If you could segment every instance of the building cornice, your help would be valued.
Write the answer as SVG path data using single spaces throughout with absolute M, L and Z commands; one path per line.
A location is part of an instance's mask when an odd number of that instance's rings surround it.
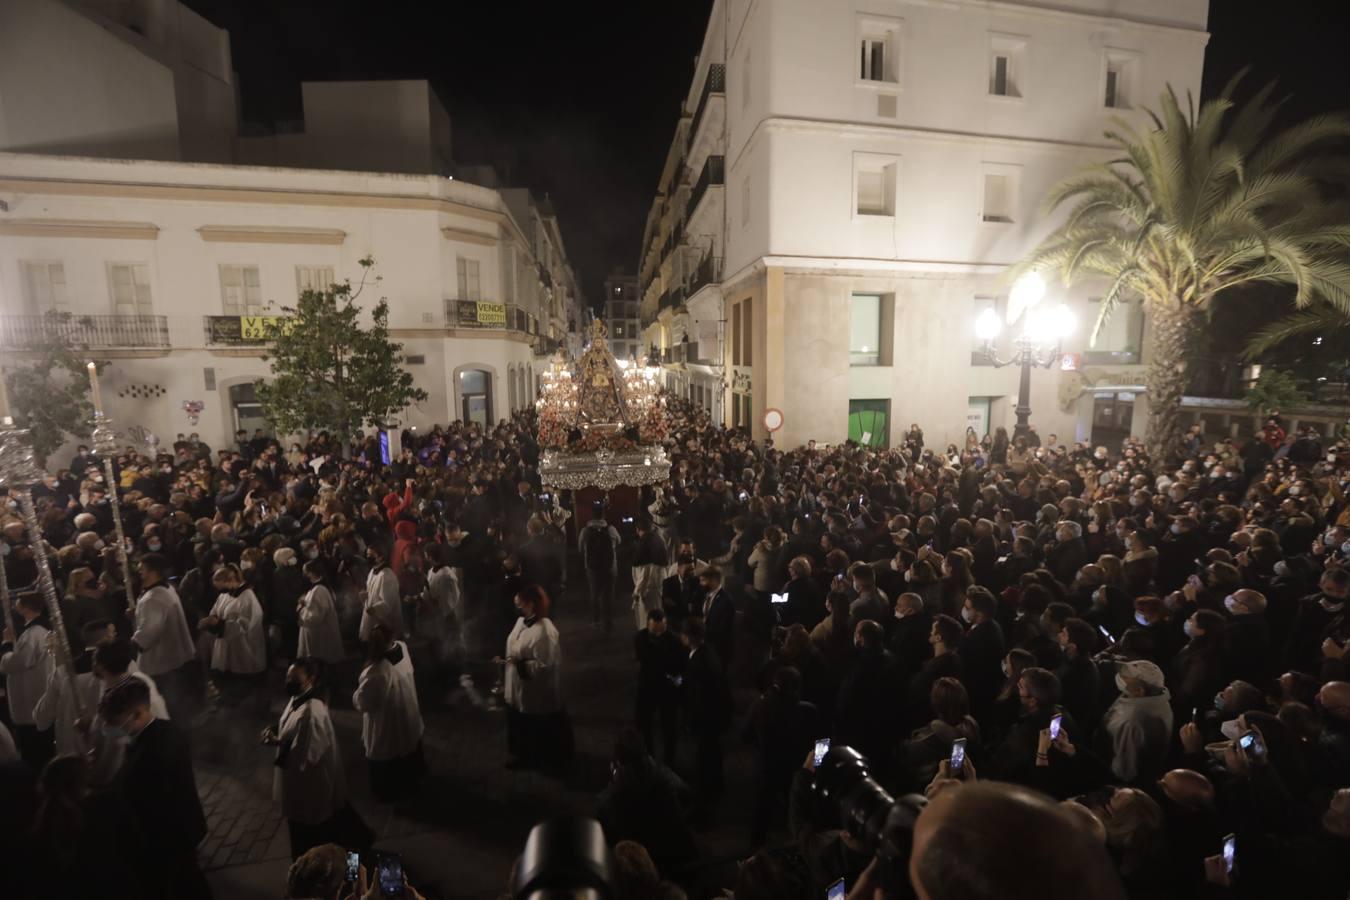
M 902 0 L 902 5 L 931 7 L 967 11 L 982 11 L 1003 15 L 1079 22 L 1116 27 L 1126 27 L 1178 36 L 1186 36 L 1207 45 L 1210 35 L 1207 30 L 1182 23 L 1115 15 L 1108 15 L 1054 6 L 1045 6 L 1030 2 L 1009 2 L 1005 0 Z
M 1111 145 L 1104 143 L 990 134 L 895 125 L 882 125 L 852 120 L 786 116 L 769 116 L 759 120 L 751 133 L 741 145 L 729 167 L 734 169 L 765 132 L 792 132 L 891 138 L 902 137 L 915 140 L 943 143 L 990 145 L 1068 152 L 1110 153 L 1113 149 Z
M 49 195 L 175 201 L 194 203 L 284 204 L 305 206 L 424 211 L 457 215 L 495 223 L 507 232 L 525 249 L 531 244 L 509 213 L 442 198 L 397 194 L 296 190 L 292 189 L 178 184 L 150 184 L 121 181 L 100 181 L 0 175 L 0 192 L 34 195 Z
M 898 259 L 858 257 L 830 257 L 782 254 L 773 254 L 757 258 L 723 280 L 720 290 L 725 298 L 741 289 L 744 283 L 760 275 L 769 267 L 779 268 L 791 274 L 807 274 L 856 275 L 862 277 L 872 277 L 882 274 L 901 272 L 917 275 L 998 275 L 1006 272 L 1013 263 L 950 260 Z
M 160 229 L 152 223 L 139 222 L 48 219 L 15 219 L 11 220 L 0 220 L 0 236 L 151 240 L 158 239 Z
M 449 227 L 442 227 L 441 232 L 444 238 L 461 242 L 489 246 L 496 245 L 498 239 L 495 235 Z
M 230 226 L 204 225 L 196 229 L 204 242 L 293 244 L 291 245 L 341 245 L 345 242 L 346 232 L 338 229 L 268 226 Z

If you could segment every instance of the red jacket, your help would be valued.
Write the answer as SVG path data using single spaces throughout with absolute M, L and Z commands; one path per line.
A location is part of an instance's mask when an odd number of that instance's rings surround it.
M 391 492 L 383 498 L 383 504 L 391 527 L 395 527 L 400 516 L 411 507 L 413 500 L 413 493 L 411 485 L 406 487 L 401 501 L 397 493 Z

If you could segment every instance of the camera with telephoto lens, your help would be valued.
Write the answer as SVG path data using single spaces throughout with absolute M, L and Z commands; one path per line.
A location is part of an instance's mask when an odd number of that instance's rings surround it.
M 928 802 L 923 796 L 910 793 L 894 799 L 872 776 L 866 758 L 849 746 L 834 746 L 826 754 L 822 763 L 816 768 L 812 784 L 812 820 L 818 827 L 845 830 L 869 852 L 875 855 L 881 867 L 881 886 L 891 897 L 915 898 L 909 882 L 908 871 L 915 821 Z
M 617 895 L 612 882 L 612 858 L 601 827 L 597 820 L 581 817 L 564 817 L 548 820 L 533 827 L 527 839 L 523 853 L 517 863 L 511 886 L 511 900 L 609 900 Z

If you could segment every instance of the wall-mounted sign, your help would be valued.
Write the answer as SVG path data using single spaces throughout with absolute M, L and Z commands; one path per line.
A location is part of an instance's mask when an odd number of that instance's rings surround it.
M 214 344 L 253 344 L 262 343 L 267 340 L 269 328 L 280 324 L 283 329 L 289 328 L 290 317 L 264 316 L 207 316 L 206 323 L 208 342 Z
M 783 426 L 784 422 L 784 417 L 782 412 L 775 408 L 770 408 L 764 411 L 762 419 L 765 429 L 771 433 L 775 432 Z
M 506 304 L 474 301 L 462 301 L 457 301 L 457 322 L 460 327 L 499 327 L 504 328 L 507 324 L 507 309 Z

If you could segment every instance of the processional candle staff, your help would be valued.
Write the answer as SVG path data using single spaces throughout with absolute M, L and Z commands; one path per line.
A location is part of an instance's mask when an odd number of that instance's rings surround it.
M 9 550 L 9 544 L 0 542 L 0 621 L 5 625 L 13 626 L 12 609 L 5 565 L 5 558 Z M 0 431 L 7 430 L 12 426 L 12 421 L 7 386 L 7 380 L 1 367 L 0 369 Z M 3 486 L 3 478 L 0 474 L 0 486 Z
M 53 650 L 59 667 L 65 676 L 79 717 L 84 718 L 85 712 L 77 684 L 73 657 L 48 559 L 46 546 L 37 518 L 31 487 L 41 476 L 26 429 L 15 429 L 13 419 L 7 415 L 0 418 L 0 483 L 16 493 L 21 515 L 28 534 L 29 543 L 37 570 L 39 588 L 55 638 Z
M 88 361 L 87 366 L 91 389 L 91 398 L 94 406 L 93 429 L 91 437 L 94 450 L 102 460 L 108 495 L 113 518 L 119 565 L 124 583 L 128 611 L 134 616 L 136 607 L 120 505 L 119 492 L 117 488 L 113 458 L 117 451 L 116 434 L 111 420 L 103 411 L 96 362 Z

